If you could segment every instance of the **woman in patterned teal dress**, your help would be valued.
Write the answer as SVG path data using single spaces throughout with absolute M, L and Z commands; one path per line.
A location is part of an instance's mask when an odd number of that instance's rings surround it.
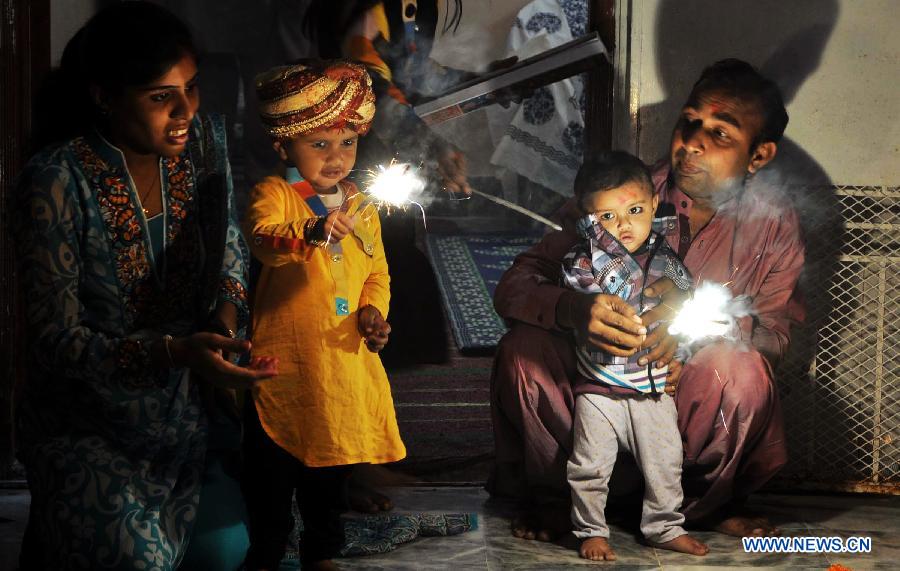
M 232 191 L 222 123 L 197 117 L 196 52 L 186 27 L 167 11 L 145 2 L 121 2 L 97 14 L 67 46 L 61 71 L 69 89 L 57 94 L 75 108 L 67 118 L 83 121 L 78 135 L 45 149 L 28 163 L 19 184 L 15 230 L 28 338 L 27 376 L 17 417 L 19 453 L 26 470 L 32 496 L 31 513 L 21 558 L 22 569 L 176 569 L 184 558 L 189 538 L 205 546 L 184 567 L 236 568 L 244 555 L 239 551 L 223 558 L 229 547 L 209 531 L 240 524 L 242 502 L 236 483 L 229 488 L 222 457 L 208 451 L 211 421 L 200 394 L 248 387 L 277 373 L 274 359 L 256 358 L 246 367 L 235 366 L 222 355 L 248 352 L 250 343 L 234 338 L 247 321 L 246 250 L 232 211 Z M 212 429 L 213 441 L 223 433 Z

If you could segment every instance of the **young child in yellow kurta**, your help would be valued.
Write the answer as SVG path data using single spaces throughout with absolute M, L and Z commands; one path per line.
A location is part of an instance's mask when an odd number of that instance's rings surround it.
M 276 569 L 292 527 L 291 497 L 295 489 L 305 527 L 301 549 L 304 568 L 327 566 L 344 540 L 339 515 L 345 503 L 345 483 L 350 464 L 395 462 L 406 455 L 398 430 L 388 379 L 378 355 L 388 338 L 389 277 L 377 212 L 362 205 L 363 197 L 346 178 L 355 163 L 357 138 L 368 131 L 375 109 L 371 80 L 363 67 L 340 61 L 278 67 L 256 78 L 262 121 L 272 137 L 275 150 L 288 167 L 286 178 L 270 176 L 253 187 L 244 229 L 253 253 L 263 264 L 253 301 L 253 350 L 280 358 L 280 376 L 255 388 L 245 431 L 245 493 L 249 510 L 251 547 L 247 559 L 247 569 Z

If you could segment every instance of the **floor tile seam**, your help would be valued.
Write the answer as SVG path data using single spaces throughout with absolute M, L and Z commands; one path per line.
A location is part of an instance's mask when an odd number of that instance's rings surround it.
M 484 547 L 484 559 L 485 567 L 486 571 L 491 571 L 489 548 L 487 538 L 487 524 L 486 517 L 479 511 L 479 527 L 481 530 L 482 540 Z
M 806 529 L 808 536 L 812 536 L 815 532 L 814 529 L 808 521 L 807 523 L 807 514 L 805 509 L 802 506 L 800 510 L 802 518 L 802 521 Z M 830 566 L 836 563 L 830 556 L 831 555 L 828 551 L 823 553 L 820 553 L 828 564 Z
M 659 556 L 659 554 L 657 548 L 653 547 L 651 547 L 652 551 L 658 567 L 661 570 L 665 569 L 664 568 L 662 561 Z

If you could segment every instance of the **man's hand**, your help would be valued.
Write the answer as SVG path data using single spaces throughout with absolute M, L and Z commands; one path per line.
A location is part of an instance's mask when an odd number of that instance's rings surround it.
M 438 171 L 442 179 L 443 186 L 452 193 L 471 197 L 472 191 L 467 181 L 467 162 L 464 154 L 452 146 L 445 146 L 438 149 L 436 158 L 438 165 Z
M 377 353 L 387 344 L 389 335 L 391 331 L 390 325 L 386 322 L 378 309 L 371 305 L 367 305 L 359 309 L 358 316 L 358 331 L 365 341 L 366 346 L 369 351 Z
M 647 330 L 633 308 L 626 302 L 617 296 L 605 294 L 584 294 L 569 291 L 562 295 L 557 306 L 557 321 L 563 328 L 574 329 L 580 338 L 590 345 L 610 354 L 620 356 L 629 356 L 634 354 L 644 342 Z
M 683 364 L 678 359 L 673 359 L 668 364 L 668 371 L 666 379 L 665 393 L 671 396 L 674 396 L 682 372 Z
M 673 318 L 676 312 L 682 305 L 688 293 L 675 287 L 675 283 L 664 277 L 645 290 L 645 297 L 661 297 L 659 305 L 644 314 L 641 318 L 643 323 L 649 326 L 656 322 L 663 321 L 646 338 L 643 346 L 651 348 L 648 354 L 639 359 L 639 364 L 655 363 L 654 367 L 659 368 L 670 364 L 677 348 L 678 343 L 677 339 L 668 334 L 668 324 Z
M 354 228 L 356 221 L 341 210 L 336 210 L 327 215 L 325 226 L 325 234 L 324 238 L 328 239 L 329 243 L 337 243 L 348 235 Z
M 169 344 L 169 353 L 176 366 L 189 368 L 217 387 L 237 389 L 250 389 L 262 380 L 276 376 L 278 372 L 278 359 L 274 357 L 254 357 L 246 368 L 235 365 L 223 358 L 223 353 L 246 353 L 251 348 L 250 341 L 233 339 L 213 333 L 202 332 L 172 340 Z

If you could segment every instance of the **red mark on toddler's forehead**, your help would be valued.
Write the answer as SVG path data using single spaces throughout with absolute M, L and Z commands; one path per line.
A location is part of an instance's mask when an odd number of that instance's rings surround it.
M 718 103 L 711 103 L 709 106 L 712 113 L 714 114 L 718 113 L 722 111 L 722 105 Z
M 636 199 L 636 194 L 631 190 L 623 190 L 616 193 L 617 204 L 621 205 L 632 202 Z

